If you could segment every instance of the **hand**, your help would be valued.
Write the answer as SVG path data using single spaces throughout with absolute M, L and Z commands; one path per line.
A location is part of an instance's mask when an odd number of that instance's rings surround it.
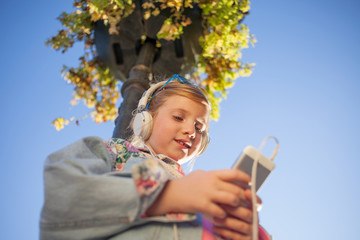
M 253 230 L 252 232 L 253 214 L 251 200 L 251 192 L 248 188 L 245 192 L 246 199 L 248 200 L 241 205 L 237 207 L 227 206 L 226 205 L 222 206 L 226 212 L 228 216 L 224 219 L 213 218 L 214 223 L 213 232 L 227 239 L 232 239 L 251 240 L 252 238 Z M 261 198 L 257 197 L 258 204 L 261 204 Z
M 221 219 L 225 218 L 227 214 L 225 210 L 219 204 L 237 207 L 241 201 L 247 201 L 244 190 L 239 184 L 247 185 L 250 181 L 250 177 L 248 175 L 241 171 L 233 169 L 225 169 L 227 170 L 205 171 L 195 171 L 184 177 L 175 180 L 169 181 L 153 205 L 148 210 L 146 214 L 150 216 L 159 215 L 172 212 L 183 213 L 200 213 Z M 241 183 L 236 185 L 234 182 Z

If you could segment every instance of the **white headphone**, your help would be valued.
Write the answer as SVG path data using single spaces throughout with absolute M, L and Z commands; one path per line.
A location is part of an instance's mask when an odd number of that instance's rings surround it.
M 140 100 L 139 101 L 135 116 L 134 117 L 132 125 L 133 131 L 135 135 L 145 141 L 149 138 L 152 132 L 153 120 L 152 116 L 148 110 L 148 101 L 151 96 L 155 93 L 157 89 L 164 85 L 168 81 L 162 81 L 151 86 L 148 90 L 144 92 Z M 207 132 L 205 132 L 202 138 L 200 149 L 198 156 L 205 152 L 209 144 L 210 140 Z

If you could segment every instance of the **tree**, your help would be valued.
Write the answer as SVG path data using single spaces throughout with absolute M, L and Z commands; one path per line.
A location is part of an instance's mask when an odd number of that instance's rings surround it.
M 64 66 L 62 72 L 68 82 L 74 85 L 73 97 L 71 104 L 76 105 L 81 99 L 90 110 L 90 114 L 95 122 L 99 123 L 115 119 L 117 115 L 125 114 L 127 119 L 126 125 L 136 102 L 147 87 L 152 73 L 162 73 L 155 71 L 157 67 L 164 70 L 164 63 L 157 63 L 159 56 L 165 56 L 165 50 L 170 43 L 175 44 L 176 56 L 184 57 L 182 67 L 173 71 L 182 71 L 187 77 L 205 89 L 212 106 L 212 119 L 219 119 L 219 102 L 223 99 L 238 77 L 250 75 L 254 64 L 244 64 L 240 61 L 241 57 L 241 50 L 248 47 L 249 43 L 253 44 L 257 41 L 249 32 L 248 27 L 241 22 L 250 10 L 250 0 L 155 0 L 151 1 L 129 0 L 74 0 L 74 10 L 71 14 L 63 12 L 58 18 L 64 28 L 46 42 L 51 47 L 64 53 L 77 42 L 84 42 L 84 55 L 79 58 L 80 62 L 78 67 L 72 67 Z M 139 55 L 130 61 L 130 67 L 123 63 L 129 58 L 129 52 L 121 51 L 121 47 L 113 43 L 112 50 L 115 54 L 114 60 L 122 66 L 118 72 L 105 56 L 101 56 L 106 52 L 102 47 L 110 45 L 102 41 L 111 37 L 123 36 L 130 32 L 121 32 L 135 22 L 133 31 L 142 33 L 135 45 Z M 68 120 L 64 118 L 57 118 L 51 123 L 59 130 L 71 121 L 80 121 L 75 118 Z M 191 56 L 186 56 L 186 47 L 193 37 L 199 46 L 194 48 Z M 120 95 L 118 86 L 122 80 L 122 89 L 123 103 L 118 112 L 116 103 Z M 140 26 L 140 30 L 136 31 L 136 26 Z M 171 70 L 165 74 L 171 74 Z

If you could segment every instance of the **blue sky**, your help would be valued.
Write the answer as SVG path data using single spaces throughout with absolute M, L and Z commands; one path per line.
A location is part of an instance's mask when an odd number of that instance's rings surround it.
M 356 239 L 360 212 L 358 205 L 360 161 L 358 155 L 360 144 L 360 60 L 360 3 L 354 0 L 336 1 L 284 1 L 275 0 L 271 1 L 252 1 L 251 12 L 245 22 L 259 41 L 254 47 L 243 51 L 244 61 L 257 63 L 251 77 L 239 79 L 226 100 L 221 103 L 221 117 L 219 121 L 211 123 L 211 143 L 206 154 L 197 159 L 195 168 L 208 170 L 228 168 L 247 144 L 257 147 L 266 135 L 275 135 L 280 141 L 279 154 L 275 160 L 276 168 L 259 192 L 263 202 L 263 209 L 260 214 L 260 222 L 277 240 L 330 239 Z M 38 225 L 43 196 L 42 166 L 47 155 L 85 136 L 95 135 L 108 139 L 112 135 L 113 123 L 97 125 L 89 119 L 82 121 L 80 127 L 71 125 L 58 133 L 49 123 L 57 116 L 82 116 L 88 110 L 81 106 L 70 109 L 72 86 L 66 84 L 59 73 L 63 64 L 75 67 L 82 48 L 79 44 L 64 55 L 45 46 L 44 42 L 61 27 L 56 18 L 63 11 L 71 11 L 73 1 L 28 1 L 4 2 L 0 10 L 0 19 L 2 23 L 0 43 L 0 78 L 2 83 L 0 128 L 1 134 L 1 166 L 0 174 L 2 239 L 38 239 Z M 269 143 L 265 150 L 266 155 L 270 154 L 273 144 Z

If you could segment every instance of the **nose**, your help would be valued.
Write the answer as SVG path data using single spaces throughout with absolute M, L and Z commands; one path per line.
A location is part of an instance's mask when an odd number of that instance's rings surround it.
M 190 139 L 195 139 L 196 130 L 195 128 L 195 124 L 191 123 L 184 123 L 183 132 L 185 135 L 189 136 Z

